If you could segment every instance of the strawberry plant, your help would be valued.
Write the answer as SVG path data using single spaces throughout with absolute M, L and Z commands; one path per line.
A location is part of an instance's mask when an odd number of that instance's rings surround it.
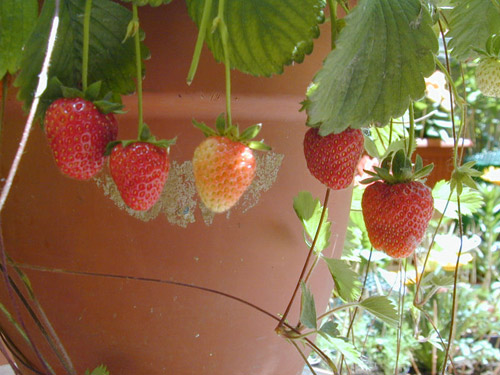
M 326 190 L 323 201 L 306 191 L 298 191 L 290 205 L 298 218 L 306 247 L 305 261 L 284 311 L 271 312 L 239 296 L 211 287 L 161 277 L 137 276 L 94 270 L 77 271 L 49 265 L 18 264 L 0 235 L 0 260 L 10 304 L 17 314 L 0 304 L 1 312 L 34 355 L 25 355 L 2 330 L 2 337 L 15 358 L 0 346 L 17 375 L 23 373 L 17 362 L 37 373 L 52 375 L 59 371 L 74 375 L 77 369 L 46 315 L 24 270 L 166 285 L 217 295 L 247 306 L 275 321 L 275 332 L 294 347 L 312 373 L 316 371 L 306 358 L 310 351 L 334 374 L 368 366 L 356 330 L 356 316 L 376 322 L 382 333 L 391 332 L 391 359 L 383 371 L 396 374 L 411 358 L 400 353 L 416 343 L 402 335 L 412 321 L 419 328 L 421 319 L 428 323 L 421 331 L 440 352 L 434 371 L 454 371 L 454 332 L 459 314 L 459 269 L 464 239 L 462 218 L 470 207 L 468 199 L 478 202 L 475 179 L 479 174 L 472 162 L 463 163 L 457 147 L 468 121 L 466 102 L 455 82 L 461 69 L 451 69 L 450 56 L 460 66 L 477 66 L 475 80 L 483 95 L 498 97 L 500 8 L 499 0 L 354 0 L 187 0 L 183 3 L 198 32 L 185 84 L 195 84 L 204 45 L 208 47 L 214 59 L 222 64 L 225 112 L 215 120 L 215 129 L 193 119 L 194 126 L 202 131 L 186 163 L 188 184 L 192 184 L 202 207 L 214 213 L 238 212 L 237 202 L 247 195 L 261 168 L 258 155 L 272 149 L 256 137 L 273 124 L 260 125 L 260 108 L 252 108 L 254 124 L 241 130 L 233 119 L 233 70 L 271 80 L 309 58 L 323 23 L 327 23 L 331 48 L 305 93 L 301 108 L 307 128 L 302 145 L 293 146 L 303 152 L 305 166 Z M 38 121 L 45 132 L 56 166 L 66 175 L 78 180 L 94 180 L 105 175 L 130 211 L 151 211 L 168 204 L 167 185 L 172 172 L 179 168 L 173 146 L 177 138 L 161 139 L 152 134 L 171 133 L 171 124 L 145 124 L 144 97 L 145 62 L 150 56 L 139 15 L 139 7 L 169 7 L 172 0 L 2 0 L 0 4 L 0 77 L 2 81 L 1 123 L 10 124 L 5 117 L 8 89 L 14 86 L 27 114 L 25 129 L 0 194 L 0 212 L 4 210 L 34 125 Z M 442 196 L 434 195 L 424 183 L 433 166 L 425 166 L 418 154 L 414 157 L 416 129 L 414 108 L 426 93 L 425 79 L 439 69 L 448 83 L 450 133 L 455 142 L 452 178 L 440 187 Z M 365 186 L 354 189 L 350 234 L 356 251 L 346 251 L 342 259 L 327 256 L 326 250 L 336 246 L 333 231 L 341 220 L 328 206 L 333 193 L 350 190 L 363 153 L 380 160 L 379 166 L 366 172 Z M 446 218 L 453 220 L 460 243 L 450 279 L 434 278 L 430 271 L 436 235 Z M 311 281 L 320 262 L 328 269 L 334 285 L 332 303 L 326 312 L 318 311 Z M 372 257 L 386 259 L 384 266 L 398 269 L 398 295 L 391 294 L 395 286 L 371 288 L 368 284 Z M 137 100 L 137 136 L 129 140 L 122 125 L 122 98 L 135 92 Z M 443 287 L 448 288 L 446 326 L 436 324 L 428 304 Z M 42 350 L 32 337 L 20 308 L 26 308 L 50 348 Z M 112 365 L 85 372 L 92 375 L 113 373 Z M 269 212 L 277 229 L 285 212 Z M 146 251 L 149 238 L 144 235 L 136 248 Z M 407 299 L 409 270 L 413 271 L 411 297 Z M 315 343 L 314 336 L 328 343 L 328 352 Z M 260 237 L 260 233 L 245 233 L 241 241 Z M 292 321 L 294 305 L 300 307 L 296 323 Z M 189 215 L 192 206 L 186 205 L 178 215 Z M 206 243 L 207 249 L 214 252 L 219 245 Z M 459 76 L 465 88 L 470 84 L 464 75 Z M 444 63 L 437 55 L 442 44 Z M 297 166 L 297 181 L 304 177 Z M 290 126 L 290 132 L 304 131 Z M 283 248 L 289 236 L 283 236 Z

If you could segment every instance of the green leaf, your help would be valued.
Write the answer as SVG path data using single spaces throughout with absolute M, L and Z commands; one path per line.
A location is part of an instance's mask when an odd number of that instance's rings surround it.
M 316 330 L 317 326 L 316 321 L 317 316 L 316 315 L 316 310 L 315 305 L 314 298 L 309 289 L 304 282 L 301 282 L 301 289 L 302 293 L 301 300 L 301 304 L 300 321 L 305 327 Z
M 367 369 L 366 364 L 362 360 L 360 351 L 355 348 L 351 343 L 346 340 L 341 338 L 337 338 L 329 337 L 327 340 L 330 348 L 339 352 L 343 355 L 348 363 L 353 363 L 357 365 L 362 369 Z
M 148 5 L 154 7 L 156 7 L 164 4 L 168 4 L 173 0 L 121 0 L 121 1 L 129 3 L 131 2 L 138 6 L 143 6 Z
M 461 213 L 464 215 L 469 216 L 477 212 L 483 204 L 483 199 L 480 193 L 476 190 L 471 189 L 466 186 L 464 186 L 460 198 L 460 203 Z M 437 182 L 432 191 L 432 193 L 434 200 L 434 205 L 435 209 L 442 213 L 444 212 L 450 193 L 450 183 L 446 181 L 442 180 Z M 454 219 L 458 219 L 458 207 L 456 193 L 452 194 L 447 208 L 445 214 L 446 217 Z
M 201 130 L 206 137 L 214 136 L 217 134 L 215 130 L 208 126 L 204 123 L 203 122 L 199 122 L 193 119 L 192 122 L 195 127 Z
M 325 334 L 330 337 L 332 338 L 336 337 L 340 335 L 340 332 L 338 328 L 338 324 L 332 321 L 326 321 L 321 327 L 318 332 L 320 334 Z
M 389 298 L 385 296 L 373 296 L 367 298 L 360 302 L 360 306 L 364 308 L 364 309 L 384 322 L 392 326 L 397 326 L 398 322 L 398 314 L 395 306 Z
M 449 47 L 453 56 L 461 61 L 477 57 L 478 53 L 473 49 L 485 49 L 487 40 L 491 35 L 499 32 L 500 28 L 500 12 L 497 6 L 495 6 L 491 0 L 453 0 L 454 7 L 451 12 L 449 19 L 449 30 L 446 36 L 451 38 L 449 43 Z
M 351 269 L 349 263 L 343 260 L 330 258 L 322 258 L 325 260 L 335 283 L 336 289 L 339 295 L 343 300 L 351 302 L 358 299 L 361 291 L 361 283 L 359 280 L 359 275 Z
M 229 56 L 231 68 L 235 68 L 245 73 L 260 76 L 270 76 L 277 73 L 282 73 L 284 66 L 297 62 L 302 62 L 306 54 L 311 53 L 313 48 L 313 39 L 319 37 L 319 30 L 318 26 L 324 19 L 323 9 L 325 5 L 325 0 L 253 0 L 249 1 L 225 1 L 224 17 L 227 25 L 229 37 Z M 206 42 L 217 61 L 223 61 L 223 50 L 219 31 L 212 32 L 213 21 L 217 16 L 219 0 L 213 0 L 206 32 Z M 189 14 L 199 27 L 202 19 L 204 0 L 186 0 Z
M 305 104 L 308 116 L 308 124 L 320 128 L 320 134 L 324 136 L 333 132 L 338 133 L 349 127 L 360 128 L 373 124 L 380 126 L 387 124 L 391 117 L 395 118 L 403 115 L 407 109 L 411 100 L 417 100 L 424 96 L 425 90 L 424 77 L 430 75 L 435 69 L 434 55 L 438 49 L 438 40 L 432 28 L 432 20 L 426 9 L 419 0 L 361 0 L 346 18 L 346 25 L 340 34 L 337 43 L 337 48 L 328 55 L 323 67 L 314 78 L 312 88 L 307 92 L 308 99 Z
M 225 115 L 226 114 L 222 113 L 217 117 L 215 124 L 216 129 L 218 134 L 223 135 L 226 129 L 226 122 Z
M 15 74 L 18 70 L 20 66 L 20 61 L 23 53 L 22 49 L 26 41 L 30 35 L 36 22 L 38 14 L 38 4 L 37 0 L 0 0 L 0 81 L 4 77 L 6 73 Z
M 110 375 L 109 371 L 107 370 L 106 366 L 102 365 L 101 365 L 97 367 L 91 372 L 88 371 L 90 370 L 86 370 L 86 375 Z
M 135 91 L 135 84 L 134 80 L 136 73 L 134 40 L 128 40 L 122 44 L 129 23 L 132 17 L 131 12 L 124 7 L 110 0 L 93 1 L 90 26 L 89 66 L 88 79 L 89 83 L 102 81 L 102 92 L 112 92 L 116 94 L 129 94 Z M 59 28 L 49 71 L 49 80 L 56 76 L 66 87 L 81 88 L 81 64 L 83 44 L 83 38 L 82 31 L 85 0 L 68 0 L 61 3 Z M 15 83 L 20 88 L 18 96 L 24 103 L 26 109 L 30 107 L 44 57 L 54 9 L 54 0 L 46 0 L 44 4 L 40 17 L 33 33 L 26 45 L 22 63 L 21 71 Z M 44 94 L 42 98 L 41 114 L 50 103 L 50 99 Z M 143 60 L 149 56 L 148 50 L 142 44 L 141 51 Z
M 319 199 L 314 199 L 311 193 L 304 191 L 298 194 L 294 199 L 293 206 L 297 215 L 302 222 L 306 233 L 312 241 L 315 236 L 320 220 L 323 207 L 322 206 Z M 325 217 L 315 245 L 316 252 L 321 252 L 329 246 L 331 234 L 331 224 L 328 220 L 328 208 L 325 213 Z
M 241 134 L 239 138 L 239 139 L 244 141 L 253 139 L 254 138 L 258 135 L 262 127 L 262 124 L 256 124 L 245 129 Z

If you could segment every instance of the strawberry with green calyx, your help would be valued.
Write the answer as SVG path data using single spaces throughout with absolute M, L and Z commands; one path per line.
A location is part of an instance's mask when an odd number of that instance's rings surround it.
M 420 181 L 432 171 L 433 164 L 424 167 L 421 157 L 417 155 L 414 167 L 403 150 L 398 150 L 393 157 L 389 155 L 382 163 L 382 167 L 376 167 L 374 172 L 366 171 L 371 177 L 361 182 L 369 185 L 365 188 L 362 199 L 362 211 L 368 234 L 371 243 L 375 249 L 383 251 L 393 258 L 405 258 L 412 254 L 416 248 L 421 242 L 426 231 L 434 209 L 434 202 L 430 188 Z
M 93 177 L 101 170 L 105 160 L 105 152 L 107 144 L 115 140 L 118 132 L 118 125 L 113 113 L 119 110 L 122 106 L 108 101 L 109 95 L 101 100 L 97 100 L 102 85 L 98 82 L 88 87 L 85 92 L 60 86 L 61 93 L 63 96 L 52 102 L 45 113 L 44 120 L 45 132 L 56 163 L 60 170 L 67 176 L 80 180 L 87 180 Z
M 111 176 L 117 187 L 124 202 L 131 208 L 138 211 L 145 211 L 151 208 L 159 199 L 165 185 L 170 167 L 169 154 L 169 147 L 175 143 L 175 139 L 171 140 L 157 140 L 150 132 L 146 124 L 142 124 L 141 130 L 141 134 L 137 140 L 116 141 L 109 144 L 107 149 L 110 154 L 109 164 Z
M 196 188 L 199 196 L 206 207 L 213 212 L 220 213 L 228 210 L 237 202 L 254 179 L 256 171 L 256 160 L 252 150 L 269 150 L 270 147 L 259 141 L 253 141 L 261 129 L 261 124 L 254 125 L 246 129 L 240 134 L 238 127 L 234 125 L 226 126 L 223 114 L 216 119 L 216 131 L 203 123 L 193 121 L 194 126 L 200 129 L 207 138 L 195 149 L 192 161 Z
M 303 144 L 304 148 L 304 153 L 308 169 L 312 175 L 325 185 L 334 190 L 339 190 L 347 188 L 353 181 L 356 168 L 364 150 L 364 138 L 361 130 L 348 128 L 339 134 L 332 133 L 326 136 L 320 136 L 318 128 L 311 128 L 306 132 Z
M 476 68 L 475 77 L 477 86 L 483 95 L 493 97 L 500 98 L 500 36 L 495 34 L 488 38 L 485 50 L 475 49 L 476 52 L 480 54 L 481 57 L 479 63 Z

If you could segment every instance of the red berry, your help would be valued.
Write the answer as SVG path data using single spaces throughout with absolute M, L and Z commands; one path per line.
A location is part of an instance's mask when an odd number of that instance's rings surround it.
M 116 139 L 118 129 L 117 122 L 113 114 L 102 114 L 93 103 L 81 98 L 68 99 L 63 97 L 53 102 L 46 111 L 44 122 L 48 141 L 57 165 L 64 174 L 79 180 L 88 180 L 100 171 L 104 163 L 106 146 L 110 142 Z
M 378 181 L 366 187 L 362 199 L 362 210 L 369 238 L 374 248 L 385 252 L 393 258 L 402 258 L 410 256 L 421 242 L 433 213 L 433 199 L 430 188 L 418 181 L 414 181 L 392 184 Z
M 207 208 L 214 212 L 220 213 L 229 209 L 236 203 L 251 183 L 255 175 L 256 169 L 256 161 L 252 150 L 241 142 L 234 141 L 222 136 L 212 136 L 205 139 L 195 150 L 193 158 L 193 169 L 197 191 L 201 199 Z
M 135 142 L 125 147 L 120 143 L 115 146 L 111 152 L 109 165 L 111 175 L 125 203 L 134 210 L 143 211 L 147 210 L 153 206 L 158 200 L 162 192 L 167 179 L 170 166 L 167 149 L 147 142 Z
M 319 135 L 317 128 L 311 128 L 305 133 L 304 144 L 304 152 L 307 166 L 311 174 L 315 177 L 322 183 L 334 190 L 338 190 L 346 188 L 352 183 L 357 165 L 360 159 L 364 149 L 364 138 L 361 130 L 349 128 L 342 132 L 337 134 L 330 134 L 323 137 Z

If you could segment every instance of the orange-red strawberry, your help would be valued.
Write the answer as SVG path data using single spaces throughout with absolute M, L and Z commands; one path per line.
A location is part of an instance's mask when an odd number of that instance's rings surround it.
M 233 206 L 239 199 L 251 183 L 255 175 L 256 169 L 256 159 L 251 149 L 247 146 L 240 142 L 231 140 L 225 137 L 219 136 L 211 136 L 204 140 L 195 150 L 192 162 L 196 186 L 199 196 L 207 208 L 214 212 L 219 213 L 227 210 Z
M 221 114 L 216 121 L 216 127 L 217 131 L 204 124 L 193 121 L 194 125 L 201 130 L 207 138 L 196 148 L 192 159 L 195 182 L 199 197 L 207 208 L 216 213 L 221 213 L 231 208 L 240 198 L 252 182 L 256 173 L 256 160 L 252 150 L 270 150 L 269 146 L 259 141 L 250 141 L 261 131 L 261 124 L 253 125 L 246 129 L 240 134 L 238 127 L 234 125 L 226 126 L 225 118 Z
M 354 176 L 356 167 L 360 159 L 364 149 L 364 138 L 361 130 L 349 128 L 340 133 L 336 134 L 332 133 L 324 137 L 320 135 L 317 128 L 311 128 L 306 132 L 303 144 L 306 162 L 310 173 L 322 183 L 334 190 L 346 189 L 352 183 Z
M 116 120 L 113 114 L 102 114 L 93 103 L 81 98 L 62 98 L 53 102 L 46 111 L 44 122 L 46 135 L 56 163 L 64 174 L 79 180 L 88 180 L 100 171 L 105 161 L 105 152 L 107 144 L 116 139 L 118 129 Z
M 125 203 L 134 210 L 143 211 L 147 210 L 153 206 L 158 200 L 162 192 L 167 179 L 170 166 L 167 148 L 158 146 L 151 143 L 137 141 L 124 146 L 123 143 L 119 143 L 114 146 L 111 152 L 109 164 L 111 175 Z
M 410 256 L 421 242 L 433 213 L 433 199 L 430 188 L 418 181 L 414 181 L 391 184 L 382 181 L 378 181 L 366 187 L 362 199 L 362 210 L 369 238 L 371 243 L 375 249 L 384 251 L 393 258 L 402 258 Z

